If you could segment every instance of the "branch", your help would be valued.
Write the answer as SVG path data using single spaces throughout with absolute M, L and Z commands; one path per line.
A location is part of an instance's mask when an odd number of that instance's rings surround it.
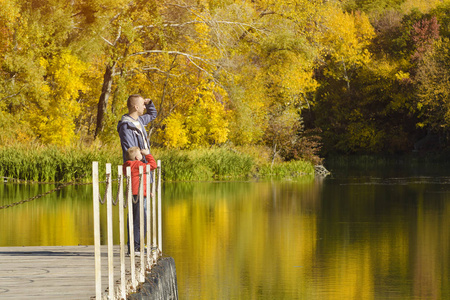
M 21 93 L 19 89 L 19 93 L 18 91 L 16 94 L 9 95 L 5 97 L 0 99 L 0 101 L 2 101 L 16 96 L 20 94 Z
M 119 25 L 119 28 L 118 37 L 117 37 L 115 42 L 113 43 L 112 43 L 108 40 L 99 34 L 99 35 L 105 42 L 111 46 L 115 47 L 115 44 L 120 36 L 121 32 L 121 28 Z M 120 12 L 114 16 L 110 21 L 109 24 L 112 24 L 121 14 L 121 12 Z M 106 27 L 107 26 L 103 27 L 102 27 L 100 31 L 103 31 Z M 95 30 L 94 33 L 97 33 Z M 83 47 L 84 46 L 80 47 L 83 48 Z
M 269 11 L 265 10 L 264 11 L 260 13 L 259 17 L 262 17 L 268 15 L 277 14 L 273 11 Z
M 258 31 L 269 31 L 265 29 L 259 29 L 255 27 L 254 26 L 254 25 L 246 23 L 230 21 L 213 21 L 216 23 L 231 25 L 235 25 L 242 26 L 242 27 L 246 26 L 250 28 L 254 29 Z
M 112 43 L 102 36 L 100 36 L 107 44 L 113 47 L 114 47 L 114 44 Z
M 121 27 L 119 24 L 118 32 L 115 40 L 113 44 L 115 45 L 113 46 L 115 46 L 120 38 L 121 34 Z
M 154 70 L 158 72 L 162 73 L 168 76 L 179 77 L 179 75 L 172 74 L 170 73 L 155 67 L 142 67 L 141 70 L 146 71 Z
M 154 53 L 166 54 L 177 55 L 181 55 L 186 57 L 189 59 L 194 58 L 209 64 L 211 64 L 211 62 L 210 62 L 205 59 L 201 57 L 196 56 L 186 53 L 177 51 L 173 51 L 155 50 L 148 50 L 144 51 L 138 52 L 128 55 L 131 57 L 131 56 L 135 56 Z
M 171 74 L 171 73 L 160 69 L 155 67 L 144 67 L 146 66 L 139 68 L 134 68 L 129 70 L 126 74 L 129 74 L 135 71 L 140 71 L 138 72 L 144 71 L 148 71 L 153 70 L 159 72 L 168 76 L 178 77 L 181 75 Z
M 204 23 L 203 21 L 189 21 L 191 22 L 187 22 L 178 24 L 173 23 L 173 24 L 164 24 L 161 26 L 166 27 L 180 27 L 193 24 L 197 24 Z M 142 25 L 134 27 L 134 29 L 151 28 L 156 28 L 159 26 L 155 25 L 149 25 L 147 26 Z
M 114 42 L 111 42 L 104 37 L 102 36 L 100 36 L 107 44 L 113 47 L 115 47 L 117 43 L 121 36 L 121 26 L 119 26 L 116 38 L 115 38 Z
M 205 63 L 213 65 L 214 64 L 208 61 L 203 58 L 195 56 L 185 53 L 177 51 L 173 51 L 153 50 L 147 50 L 149 51 L 144 51 L 135 53 L 130 55 L 130 56 L 139 55 L 150 53 L 164 53 L 184 56 L 194 65 L 200 70 L 204 72 L 210 76 L 215 82 L 217 82 L 213 75 L 193 61 L 193 59 L 196 59 L 205 62 Z

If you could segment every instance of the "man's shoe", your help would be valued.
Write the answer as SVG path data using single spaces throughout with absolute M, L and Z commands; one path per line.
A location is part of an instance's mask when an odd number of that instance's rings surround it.
M 140 253 L 140 248 L 136 248 L 138 249 L 135 249 L 135 256 L 140 256 L 141 252 Z M 144 248 L 144 254 L 148 253 L 147 252 L 147 250 L 148 249 Z

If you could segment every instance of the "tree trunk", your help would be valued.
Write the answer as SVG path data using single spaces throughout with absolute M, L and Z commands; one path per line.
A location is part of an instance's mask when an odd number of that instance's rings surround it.
M 111 88 L 113 80 L 113 76 L 115 71 L 115 67 L 118 62 L 114 62 L 110 65 L 107 65 L 105 71 L 103 84 L 102 88 L 102 92 L 100 96 L 98 104 L 97 121 L 95 133 L 94 138 L 96 138 L 99 134 L 99 133 L 103 131 L 103 122 L 107 108 L 108 101 L 111 93 Z

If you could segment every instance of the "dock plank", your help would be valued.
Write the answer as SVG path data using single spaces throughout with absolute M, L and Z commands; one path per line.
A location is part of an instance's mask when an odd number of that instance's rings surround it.
M 95 279 L 94 246 L 49 246 L 39 247 L 0 247 L 0 299 L 88 299 L 95 298 Z M 108 287 L 107 247 L 102 245 L 102 291 Z M 120 280 L 120 257 L 119 246 L 114 246 L 114 281 Z M 127 269 L 129 270 L 129 260 L 127 256 Z

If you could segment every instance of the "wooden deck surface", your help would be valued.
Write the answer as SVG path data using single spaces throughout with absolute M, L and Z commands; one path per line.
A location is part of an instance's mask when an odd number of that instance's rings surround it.
M 43 247 L 0 247 L 0 299 L 86 299 L 95 298 L 94 246 L 47 246 Z M 102 246 L 102 291 L 108 287 L 107 252 L 106 246 Z M 115 272 L 114 279 L 117 283 L 120 278 L 120 263 L 119 246 L 114 246 L 114 268 Z M 125 257 L 128 263 L 127 270 L 129 270 L 129 257 Z

